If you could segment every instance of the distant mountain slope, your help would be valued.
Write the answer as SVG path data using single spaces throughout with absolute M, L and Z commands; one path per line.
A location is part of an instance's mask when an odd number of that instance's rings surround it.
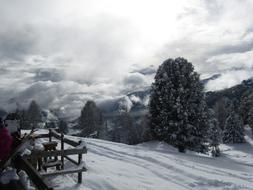
M 99 106 L 104 112 L 106 116 L 117 115 L 120 111 L 120 110 L 124 108 L 133 114 L 139 112 L 145 113 L 147 108 L 151 88 L 147 88 L 142 91 L 138 91 L 127 94 L 127 95 L 120 98 L 106 101 L 102 102 Z M 230 88 L 218 91 L 207 92 L 206 97 L 207 103 L 209 107 L 212 107 L 215 103 L 218 100 L 222 97 L 226 97 L 230 99 L 235 99 L 240 100 L 241 96 L 248 91 L 251 90 L 253 91 L 253 77 L 252 79 L 246 80 L 244 81 L 240 84 Z M 202 83 L 205 83 L 210 80 L 214 80 L 221 75 L 213 75 L 215 76 L 209 78 L 202 81 Z
M 201 82 L 204 86 L 205 85 L 209 82 L 218 78 L 221 77 L 221 74 L 216 74 L 208 78 L 201 80 Z
M 215 102 L 219 100 L 220 98 L 225 97 L 226 97 L 232 100 L 233 99 L 235 99 L 240 100 L 243 95 L 247 92 L 252 91 L 253 93 L 253 78 L 251 78 L 251 79 L 243 81 L 242 83 L 230 88 L 218 91 L 208 92 L 206 94 L 207 103 L 211 108 L 215 103 Z
M 130 93 L 122 97 L 117 99 L 109 100 L 105 101 L 100 104 L 99 105 L 100 109 L 103 110 L 105 116 L 113 116 L 119 114 L 122 110 L 126 110 L 131 113 L 144 112 L 142 111 L 146 110 L 148 104 L 150 93 L 150 88 L 146 88 L 146 89 L 142 91 L 138 91 Z

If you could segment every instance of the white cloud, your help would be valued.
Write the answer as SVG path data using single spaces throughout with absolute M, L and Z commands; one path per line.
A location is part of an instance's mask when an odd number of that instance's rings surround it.
M 218 79 L 212 80 L 207 83 L 206 88 L 207 91 L 220 90 L 231 87 L 238 84 L 242 81 L 247 79 L 253 76 L 253 70 L 235 70 L 233 71 L 228 71 L 223 73 Z
M 251 76 L 253 35 L 252 12 L 253 4 L 252 0 L 226 0 L 222 1 L 194 0 L 187 1 L 183 0 L 174 1 L 160 0 L 108 0 L 104 1 L 96 0 L 45 0 L 41 1 L 25 0 L 21 1 L 17 0 L 10 1 L 0 0 L 0 93 L 0 106 L 11 107 L 6 103 L 11 98 L 15 97 L 22 103 L 26 102 L 33 98 L 38 99 L 42 106 L 63 107 L 69 110 L 77 110 L 82 106 L 84 101 L 88 99 L 100 100 L 120 95 L 131 90 L 136 90 L 151 84 L 154 75 L 143 73 L 150 64 L 154 68 L 164 60 L 170 57 L 174 58 L 179 56 L 183 56 L 193 63 L 198 71 L 204 75 L 221 72 L 222 76 L 219 80 L 208 84 L 207 89 L 219 89 L 233 85 Z M 233 68 L 239 68 L 239 71 L 233 71 Z
M 248 70 L 253 68 L 253 50 L 252 50 L 245 52 L 241 53 L 237 53 L 223 54 L 211 57 L 212 58 L 207 59 L 207 63 L 212 67 L 215 68 L 216 66 L 217 70 L 227 70 L 233 68 L 239 68 Z

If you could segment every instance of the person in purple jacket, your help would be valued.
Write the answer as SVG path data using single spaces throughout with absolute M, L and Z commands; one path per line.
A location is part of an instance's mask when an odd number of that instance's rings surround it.
M 12 148 L 13 139 L 10 133 L 9 134 L 9 130 L 6 128 L 4 123 L 1 117 L 0 118 L 0 160 L 3 160 L 7 158 L 11 152 Z

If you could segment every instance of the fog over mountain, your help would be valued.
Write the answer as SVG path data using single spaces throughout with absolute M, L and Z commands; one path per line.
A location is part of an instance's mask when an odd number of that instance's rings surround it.
M 157 67 L 167 58 L 184 57 L 193 63 L 203 79 L 219 74 L 217 78 L 206 83 L 206 90 L 218 90 L 230 87 L 253 76 L 253 31 L 252 16 L 253 2 L 249 0 L 226 0 L 222 1 L 194 0 L 179 0 L 175 1 L 155 0 L 108 0 L 104 1 L 94 0 L 47 0 L 39 1 L 25 0 L 21 1 L 15 0 L 10 1 L 0 0 L 0 107 L 9 110 L 25 106 L 34 98 L 43 108 L 60 108 L 68 114 L 73 115 L 79 113 L 86 100 L 92 99 L 98 102 L 117 98 L 123 95 L 149 87 L 152 82 Z

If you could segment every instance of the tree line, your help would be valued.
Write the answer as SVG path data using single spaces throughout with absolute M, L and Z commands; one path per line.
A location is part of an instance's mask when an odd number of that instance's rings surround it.
M 253 105 L 253 93 L 246 96 L 245 95 L 239 105 L 238 101 L 229 99 L 224 97 L 220 98 L 212 107 L 208 107 L 206 101 L 206 95 L 204 91 L 204 87 L 200 80 L 200 76 L 194 69 L 193 65 L 184 58 L 167 59 L 159 66 L 152 84 L 149 105 L 147 114 L 140 118 L 136 119 L 126 110 L 121 110 L 119 115 L 113 121 L 105 119 L 102 112 L 94 101 L 88 100 L 82 109 L 75 128 L 79 130 L 78 136 L 97 138 L 130 144 L 135 144 L 146 141 L 153 140 L 163 141 L 176 147 L 181 153 L 187 150 L 191 150 L 199 152 L 205 152 L 211 149 L 213 156 L 218 156 L 220 152 L 219 147 L 220 143 L 244 143 L 244 124 L 253 124 L 253 110 L 251 105 Z M 41 120 L 40 109 L 36 102 L 32 101 L 28 109 L 20 111 L 22 126 L 30 128 L 37 126 Z M 69 132 L 67 124 L 64 120 L 59 120 L 58 126 L 60 131 L 65 133 Z M 113 126 L 110 122 L 114 122 Z

